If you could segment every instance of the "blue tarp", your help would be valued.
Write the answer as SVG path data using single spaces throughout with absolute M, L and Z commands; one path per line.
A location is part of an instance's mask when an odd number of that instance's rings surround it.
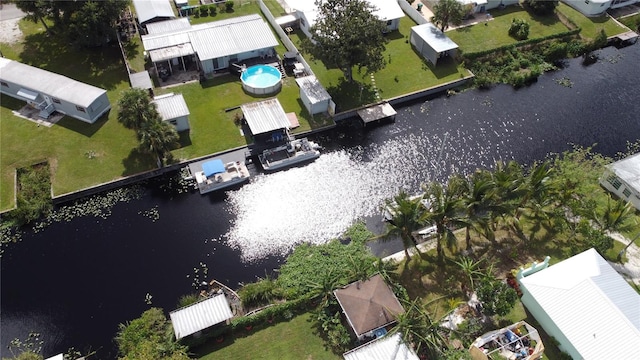
M 206 177 L 210 177 L 218 173 L 221 173 L 225 172 L 225 167 L 223 162 L 219 159 L 215 159 L 204 163 L 202 165 L 203 170 Z

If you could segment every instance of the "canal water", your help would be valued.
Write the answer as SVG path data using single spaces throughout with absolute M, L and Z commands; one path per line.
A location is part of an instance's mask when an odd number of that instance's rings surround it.
M 270 273 L 281 264 L 284 255 L 300 242 L 321 243 L 337 236 L 357 219 L 365 219 L 372 228 L 381 231 L 380 205 L 403 188 L 412 193 L 419 191 L 420 184 L 432 180 L 444 180 L 453 172 L 468 172 L 490 166 L 497 160 L 515 160 L 526 164 L 569 149 L 575 144 L 585 146 L 596 144 L 595 151 L 611 156 L 626 149 L 626 143 L 640 140 L 640 94 L 638 90 L 640 45 L 622 49 L 608 48 L 599 52 L 599 61 L 587 67 L 578 59 L 568 61 L 565 69 L 544 75 L 531 87 L 515 90 L 508 86 L 498 86 L 488 91 L 474 90 L 449 97 L 442 96 L 417 102 L 398 109 L 397 122 L 366 130 L 347 126 L 315 137 L 326 149 L 315 163 L 268 175 L 258 175 L 239 190 L 208 196 L 191 193 L 166 192 L 156 185 L 143 187 L 140 197 L 113 205 L 110 213 L 102 217 L 80 216 L 68 221 L 55 222 L 42 231 L 25 233 L 22 242 L 10 246 L 1 258 L 1 356 L 10 356 L 7 346 L 14 337 L 24 339 L 30 331 L 39 332 L 44 343 L 43 354 L 50 356 L 70 348 L 98 350 L 98 358 L 107 359 L 116 357 L 113 339 L 120 324 L 132 319 L 151 306 L 174 309 L 180 296 L 193 291 L 193 281 L 215 278 L 233 287 Z M 380 255 L 390 250 L 374 247 Z

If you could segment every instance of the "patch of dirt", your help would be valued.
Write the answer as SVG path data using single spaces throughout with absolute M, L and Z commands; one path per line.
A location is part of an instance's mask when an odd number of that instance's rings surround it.
M 16 43 L 22 40 L 23 36 L 18 24 L 21 19 L 17 18 L 18 19 L 12 19 L 0 21 L 0 43 L 6 43 L 11 44 Z

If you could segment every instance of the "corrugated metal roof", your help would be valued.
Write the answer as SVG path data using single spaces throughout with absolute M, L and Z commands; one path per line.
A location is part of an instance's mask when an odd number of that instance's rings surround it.
M 201 61 L 204 60 L 218 58 L 266 48 L 274 47 L 279 44 L 272 32 L 268 24 L 257 14 L 245 16 L 214 22 L 201 27 L 195 26 L 189 34 L 191 42 Z
M 439 29 L 431 23 L 427 23 L 411 27 L 411 31 L 415 33 L 427 43 L 432 48 L 437 52 L 442 52 L 458 48 L 458 45 L 449 38 Z
M 188 18 L 182 18 L 169 20 L 151 23 L 146 25 L 147 30 L 148 34 L 153 34 L 155 35 L 165 33 L 174 32 L 192 28 Z
M 99 97 L 106 93 L 106 90 L 74 80 L 65 76 L 51 72 L 15 61 L 4 58 L 0 58 L 0 79 L 19 85 L 25 88 L 75 104 L 84 107 L 88 107 Z
M 381 20 L 385 21 L 405 17 L 404 11 L 403 11 L 395 0 L 367 0 L 375 9 L 372 13 Z M 316 3 L 315 5 L 316 0 L 285 0 L 285 1 L 289 8 L 299 11 L 304 13 L 306 18 L 309 23 L 309 27 L 314 25 L 318 15 Z
M 190 43 L 184 43 L 186 44 L 181 44 L 164 48 L 152 50 L 149 51 L 149 55 L 152 61 L 155 62 L 191 55 L 195 53 Z
M 608 166 L 614 172 L 616 176 L 622 180 L 631 187 L 633 187 L 636 191 L 640 192 L 640 153 L 639 153 L 613 163 Z
M 157 17 L 164 18 L 164 17 L 173 18 L 175 17 L 172 7 L 171 3 L 167 0 L 133 0 L 133 4 L 138 18 L 138 21 L 142 24 Z
M 186 29 L 177 32 L 161 34 L 145 35 L 142 36 L 143 47 L 147 51 L 169 47 L 178 45 L 182 44 L 186 44 L 190 43 L 190 40 L 188 32 L 192 30 Z
M 277 98 L 273 98 L 267 100 L 245 104 L 241 105 L 241 109 L 250 129 L 252 134 L 255 135 L 272 131 L 285 128 L 289 128 L 290 124 L 285 112 Z
M 311 76 L 296 78 L 296 82 L 298 85 L 312 102 L 313 103 L 318 103 L 332 98 L 315 76 L 311 75 Z
M 419 360 L 419 359 L 415 352 L 404 343 L 399 332 L 370 342 L 343 354 L 344 360 Z
M 145 69 L 145 71 L 129 74 L 130 82 L 132 88 L 138 88 L 147 90 L 148 89 L 153 89 L 153 85 L 149 73 Z
M 538 272 L 521 279 L 521 283 L 584 359 L 620 359 L 634 357 L 640 343 L 640 295 L 593 249 L 588 250 Z
M 156 97 L 151 101 L 157 105 L 157 109 L 163 120 L 167 121 L 173 119 L 189 115 L 190 113 L 182 94 L 176 94 L 171 93 Z
M 177 340 L 217 324 L 225 321 L 233 316 L 231 312 L 229 304 L 224 294 L 219 294 L 191 305 L 171 312 L 170 316 L 176 338 Z

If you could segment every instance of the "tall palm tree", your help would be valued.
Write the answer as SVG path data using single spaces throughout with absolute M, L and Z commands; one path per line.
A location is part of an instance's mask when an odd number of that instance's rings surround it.
M 164 159 L 169 158 L 171 154 L 170 151 L 179 145 L 179 136 L 175 128 L 169 123 L 162 121 L 153 121 L 146 124 L 138 131 L 138 137 L 140 141 L 140 148 L 142 152 L 148 153 L 156 156 L 158 167 L 162 167 L 164 163 Z
M 522 188 L 522 184 L 524 180 L 523 170 L 520 164 L 514 161 L 510 161 L 506 164 L 499 160 L 495 165 L 495 169 L 492 174 L 492 178 L 495 188 L 496 203 L 500 206 L 493 210 L 490 214 L 490 221 L 494 226 L 494 231 L 497 217 L 502 217 L 505 221 L 505 217 L 514 212 L 517 207 L 517 200 L 521 197 L 523 192 Z
M 147 124 L 157 122 L 161 122 L 162 120 L 154 103 L 152 103 L 148 93 L 145 90 L 136 88 L 125 90 L 118 102 L 118 110 L 117 119 L 124 126 L 137 132 Z
M 389 213 L 387 234 L 382 239 L 389 239 L 391 235 L 396 234 L 400 236 L 403 244 L 406 258 L 410 260 L 409 248 L 413 247 L 417 249 L 417 243 L 413 235 L 417 231 L 425 225 L 425 216 L 426 210 L 423 204 L 423 197 L 410 197 L 406 192 L 402 191 L 391 200 L 386 200 L 386 211 Z
M 435 224 L 436 228 L 436 239 L 438 259 L 442 264 L 444 261 L 444 255 L 443 242 L 450 250 L 456 247 L 456 239 L 453 230 L 463 224 L 461 200 L 457 196 L 460 190 L 456 186 L 456 181 L 450 181 L 445 188 L 440 182 L 431 182 L 425 186 L 425 197 L 429 199 L 429 207 L 427 212 L 425 213 L 427 222 Z
M 471 240 L 470 229 L 475 229 L 480 233 L 484 233 L 487 238 L 493 237 L 489 234 L 491 230 L 488 217 L 490 211 L 496 209 L 495 202 L 495 185 L 489 172 L 485 171 L 478 171 L 473 174 L 464 181 L 465 190 L 462 194 L 461 200 L 465 213 L 465 234 L 466 248 L 471 250 Z

